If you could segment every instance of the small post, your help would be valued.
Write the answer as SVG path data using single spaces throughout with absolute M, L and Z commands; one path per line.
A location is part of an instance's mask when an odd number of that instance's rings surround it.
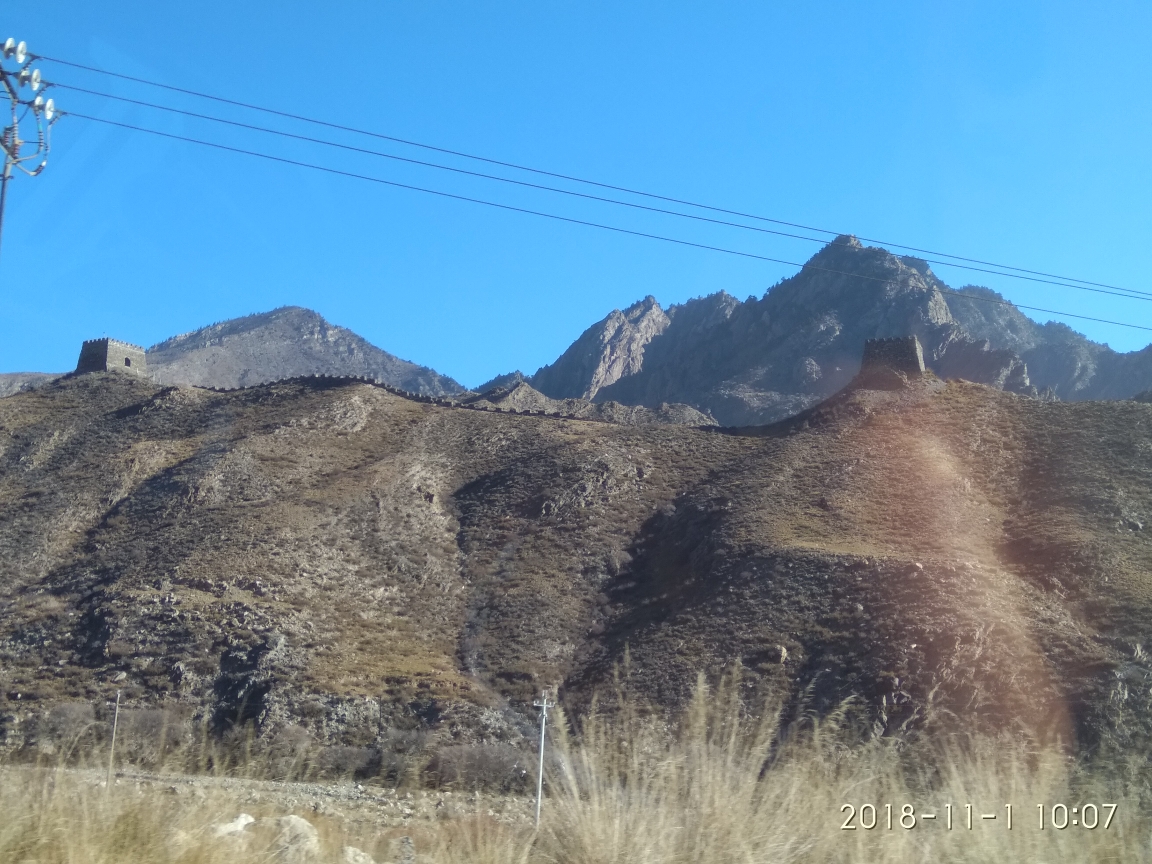
M 546 722 L 548 709 L 555 706 L 555 702 L 549 701 L 547 690 L 545 689 L 540 700 L 534 701 L 533 705 L 541 709 L 540 743 L 539 750 L 538 783 L 536 806 L 535 825 L 538 831 L 540 821 L 542 796 L 543 766 Z
M 109 763 L 107 783 L 107 790 L 110 792 L 113 780 L 114 754 L 117 733 L 121 691 L 117 690 L 112 734 L 109 759 Z

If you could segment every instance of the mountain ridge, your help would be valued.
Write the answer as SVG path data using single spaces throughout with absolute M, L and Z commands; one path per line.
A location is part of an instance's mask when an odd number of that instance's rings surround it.
M 970 284 L 951 290 L 922 258 L 897 255 L 844 234 L 817 252 L 798 273 L 780 281 L 761 296 L 740 301 L 723 290 L 664 308 L 651 294 L 591 325 L 551 363 L 528 375 L 518 371 L 493 377 L 478 390 L 509 389 L 522 381 L 549 399 L 611 402 L 658 411 L 663 404 L 683 404 L 727 426 L 771 423 L 809 407 L 843 387 L 855 373 L 865 339 L 915 334 L 921 341 L 929 368 L 942 377 L 972 380 L 1012 392 L 1068 400 L 1125 399 L 1152 388 L 1152 347 L 1120 354 L 1058 322 L 1035 323 L 994 290 Z M 311 374 L 368 376 L 421 395 L 440 396 L 473 393 L 446 375 L 393 356 L 346 328 L 333 325 L 313 310 L 287 306 L 217 323 L 163 340 L 147 350 L 150 375 L 159 383 L 234 388 Z M 11 373 L 0 377 L 0 397 L 40 386 L 57 376 L 40 373 Z
M 844 235 L 823 248 L 797 273 L 769 289 L 762 297 L 740 301 L 723 291 L 671 306 L 663 312 L 668 321 L 640 336 L 625 329 L 641 303 L 613 313 L 588 329 L 559 359 L 527 379 L 548 396 L 582 389 L 594 398 L 650 406 L 664 402 L 681 402 L 712 414 L 725 426 L 776 422 L 833 394 L 855 376 L 865 339 L 916 334 L 924 346 L 926 362 L 940 377 L 965 379 L 1017 393 L 1070 400 L 1128 398 L 1152 386 L 1152 347 L 1121 355 L 1062 324 L 1034 322 L 994 291 L 974 285 L 951 290 L 921 258 L 899 256 Z M 650 297 L 644 303 L 644 314 L 655 319 L 659 305 Z
M 307 374 L 364 375 L 376 377 L 392 385 L 424 395 L 438 396 L 466 392 L 463 386 L 434 370 L 401 359 L 375 346 L 347 328 L 331 324 L 314 311 L 294 306 L 284 306 L 270 311 L 231 319 L 169 338 L 146 349 L 150 374 L 157 383 L 223 387 L 248 386 Z
M 248 725 L 265 742 L 304 730 L 320 744 L 386 750 L 399 735 L 428 733 L 431 747 L 530 740 L 539 688 L 556 685 L 570 708 L 583 705 L 630 656 L 631 686 L 656 707 L 683 704 L 698 674 L 741 663 L 751 685 L 778 688 L 795 710 L 825 712 L 854 697 L 880 735 L 948 715 L 968 729 L 1038 729 L 1082 744 L 1152 735 L 1146 706 L 1152 672 L 1142 648 L 1151 639 L 1152 406 L 1138 402 L 1049 402 L 927 374 L 900 383 L 855 381 L 799 418 L 746 430 L 588 422 L 535 414 L 472 410 L 347 379 L 303 378 L 224 392 L 156 384 L 136 375 L 96 372 L 67 377 L 0 401 L 0 746 L 29 751 L 51 740 L 53 718 L 79 703 L 104 705 L 120 689 L 127 711 L 162 711 L 191 736 L 200 721 L 221 736 Z
M 531 378 L 530 383 L 541 392 L 555 399 L 581 398 L 593 400 L 600 390 L 624 377 L 638 372 L 642 367 L 645 346 L 668 327 L 670 320 L 653 296 L 649 295 L 624 310 L 613 310 L 606 318 L 589 328 L 552 364 L 542 367 Z

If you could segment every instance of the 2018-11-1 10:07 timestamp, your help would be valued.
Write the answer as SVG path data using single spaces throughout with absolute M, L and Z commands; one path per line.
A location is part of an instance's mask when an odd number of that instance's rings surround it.
M 840 830 L 907 830 L 935 826 L 950 830 L 973 830 L 981 825 L 1005 827 L 1007 831 L 1014 828 L 1014 807 L 1006 803 L 1001 810 L 986 812 L 974 808 L 971 803 L 953 807 L 950 803 L 937 810 L 918 810 L 911 804 L 895 805 L 843 804 L 839 811 L 846 816 Z M 1070 806 L 1062 803 L 1052 805 L 1038 804 L 1030 818 L 1024 818 L 1018 827 L 1028 827 L 1039 830 L 1063 830 L 1071 828 L 1098 829 L 1107 830 L 1112 823 L 1117 808 L 1115 804 L 1084 803 Z

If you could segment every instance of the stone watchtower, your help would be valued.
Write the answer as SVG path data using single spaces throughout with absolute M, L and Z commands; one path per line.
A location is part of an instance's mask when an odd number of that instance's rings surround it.
M 76 370 L 77 373 L 101 371 L 120 371 L 145 376 L 147 372 L 145 350 L 139 346 L 113 339 L 103 338 L 83 342 Z
M 915 336 L 890 338 L 870 339 L 865 342 L 861 371 L 862 376 L 882 369 L 887 369 L 909 376 L 921 376 L 925 371 L 922 347 Z

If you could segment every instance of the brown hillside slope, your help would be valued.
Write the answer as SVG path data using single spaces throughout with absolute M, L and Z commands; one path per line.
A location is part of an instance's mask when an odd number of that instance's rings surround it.
M 0 402 L 0 724 L 9 747 L 28 743 L 53 705 L 103 701 L 121 687 L 130 706 L 167 706 L 206 716 L 219 728 L 252 719 L 267 736 L 295 723 L 327 742 L 377 747 L 393 730 L 420 727 L 463 740 L 517 738 L 531 727 L 526 702 L 544 684 L 560 683 L 576 703 L 600 683 L 629 647 L 633 682 L 664 703 L 683 699 L 696 673 L 739 660 L 758 678 L 784 686 L 820 709 L 855 692 L 884 731 L 953 713 L 964 722 L 1042 727 L 1082 741 L 1142 733 L 1149 717 L 1152 546 L 1145 527 L 1152 515 L 1152 406 L 1135 403 L 1045 403 L 975 385 L 929 381 L 901 391 L 848 390 L 791 422 L 731 433 L 672 426 L 638 427 L 466 410 L 407 400 L 366 383 L 305 379 L 225 393 L 163 387 L 113 373 L 68 378 Z

